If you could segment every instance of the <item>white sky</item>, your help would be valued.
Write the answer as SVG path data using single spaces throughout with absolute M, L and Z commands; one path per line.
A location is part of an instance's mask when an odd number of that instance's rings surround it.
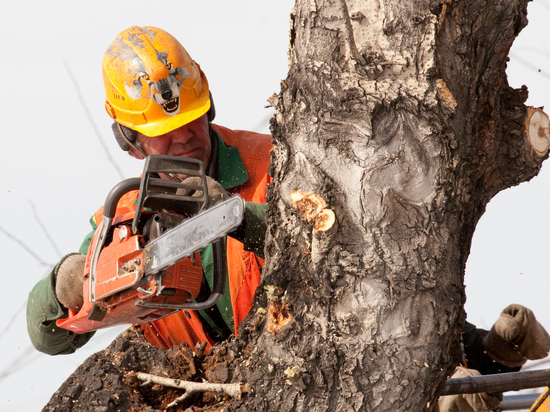
M 3 274 L 4 296 L 0 301 L 0 350 L 3 360 L 0 370 L 0 410 L 5 412 L 40 411 L 59 386 L 86 357 L 108 345 L 120 330 L 102 333 L 74 355 L 52 357 L 35 352 L 27 336 L 23 305 L 31 288 L 63 254 L 77 250 L 82 239 L 89 231 L 88 219 L 103 202 L 107 193 L 122 177 L 109 161 L 95 132 L 96 127 L 124 178 L 139 175 L 142 164 L 119 150 L 110 132 L 110 119 L 105 113 L 100 61 L 106 48 L 121 30 L 133 25 L 149 25 L 163 28 L 178 38 L 207 74 L 216 103 L 218 123 L 233 128 L 267 132 L 272 109 L 265 109 L 266 99 L 280 89 L 279 82 L 287 76 L 286 52 L 290 12 L 294 0 L 217 0 L 148 2 L 140 0 L 78 2 L 66 0 L 4 2 L 0 16 L 1 52 L 0 76 L 4 79 L 0 115 L 6 153 L 0 164 L 0 252 L 4 266 Z M 550 205 L 550 172 L 547 165 L 540 175 L 528 183 L 501 193 L 490 204 L 477 229 L 466 273 L 468 320 L 488 329 L 504 307 L 513 302 L 525 304 L 533 309 L 543 324 L 550 330 L 547 291 L 548 268 L 545 260 L 550 246 L 549 225 L 544 209 Z M 510 84 L 516 88 L 526 83 L 530 91 L 529 105 L 544 106 L 550 85 L 550 50 L 544 39 L 549 39 L 550 0 L 538 0 L 529 6 L 530 25 L 521 33 L 514 46 L 508 71 Z M 7 236 L 4 230 L 23 241 L 45 264 Z M 87 108 L 83 107 L 68 69 L 74 78 Z M 53 239 L 54 245 L 47 238 L 42 226 Z

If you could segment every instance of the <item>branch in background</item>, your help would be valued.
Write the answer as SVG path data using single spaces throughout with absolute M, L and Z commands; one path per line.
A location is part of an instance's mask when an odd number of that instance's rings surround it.
M 37 222 L 48 240 L 60 259 L 63 255 L 60 251 L 53 239 L 39 217 L 34 204 L 30 199 L 29 203 L 33 211 L 34 217 Z
M 537 73 L 543 77 L 547 79 L 550 79 L 550 75 L 546 73 L 541 71 L 540 67 L 521 57 L 516 53 L 511 52 L 510 55 L 511 58 L 519 63 L 528 69 L 529 69 Z
M 254 128 L 249 129 L 252 130 L 252 131 L 264 133 L 262 130 L 263 130 L 266 125 L 269 129 L 269 121 L 272 116 L 271 114 L 267 114 Z M 270 106 L 265 106 L 268 107 Z
M 144 381 L 144 385 L 152 383 L 186 390 L 184 395 L 180 396 L 167 406 L 167 409 L 186 399 L 195 393 L 204 392 L 210 392 L 226 394 L 237 399 L 240 399 L 242 393 L 247 391 L 247 385 L 243 385 L 236 383 L 232 384 L 210 383 L 205 382 L 205 383 L 186 381 L 175 379 L 166 378 L 139 372 L 135 374 L 137 378 Z
M 26 244 L 1 226 L 0 227 L 0 232 L 4 233 L 8 238 L 14 241 L 14 242 L 18 244 L 26 251 L 39 263 L 43 266 L 46 266 L 51 267 L 55 265 L 52 263 L 47 262 L 42 259 Z
M 5 326 L 0 332 L 0 338 L 7 333 L 7 332 L 20 314 L 24 312 L 26 305 L 26 300 L 15 312 L 15 313 Z M 2 377 L 0 373 L 0 381 Z
M 31 346 L 27 346 L 26 348 L 22 349 L 21 353 L 6 366 L 2 372 L 0 372 L 0 382 L 9 377 L 13 374 L 20 371 L 29 365 L 33 364 L 38 356 L 41 354 Z
M 101 145 L 106 154 L 109 161 L 118 173 L 121 180 L 123 180 L 124 176 L 121 170 L 116 162 L 112 157 L 96 125 L 86 104 L 80 90 L 78 83 L 76 79 L 73 75 L 67 62 L 65 61 L 63 62 L 71 80 L 73 83 L 79 100 L 93 129 L 93 130 Z

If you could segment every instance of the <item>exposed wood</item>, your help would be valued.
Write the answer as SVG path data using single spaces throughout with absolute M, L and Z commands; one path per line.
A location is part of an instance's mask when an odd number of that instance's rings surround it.
M 526 128 L 529 141 L 537 154 L 542 157 L 546 155 L 550 146 L 550 121 L 548 115 L 542 110 L 538 108 L 528 107 L 527 109 Z

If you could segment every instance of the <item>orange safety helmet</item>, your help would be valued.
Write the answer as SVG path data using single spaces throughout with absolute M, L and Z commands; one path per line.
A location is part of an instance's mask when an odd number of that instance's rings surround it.
M 103 60 L 103 74 L 106 97 L 105 106 L 108 114 L 119 124 L 151 137 L 161 135 L 178 128 L 200 117 L 209 111 L 211 103 L 207 79 L 198 64 L 194 62 L 180 43 L 166 31 L 153 27 L 140 27 L 134 26 L 120 33 L 106 51 Z

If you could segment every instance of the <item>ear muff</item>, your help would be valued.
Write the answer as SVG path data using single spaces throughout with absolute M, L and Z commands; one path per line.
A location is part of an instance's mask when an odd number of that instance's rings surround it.
M 116 122 L 114 122 L 111 126 L 117 142 L 123 151 L 128 151 L 131 146 L 134 146 L 137 136 L 137 131 L 131 129 Z
M 210 104 L 210 108 L 207 113 L 208 121 L 210 123 L 214 120 L 216 112 L 214 103 L 213 99 L 212 94 L 213 93 L 209 92 Z

